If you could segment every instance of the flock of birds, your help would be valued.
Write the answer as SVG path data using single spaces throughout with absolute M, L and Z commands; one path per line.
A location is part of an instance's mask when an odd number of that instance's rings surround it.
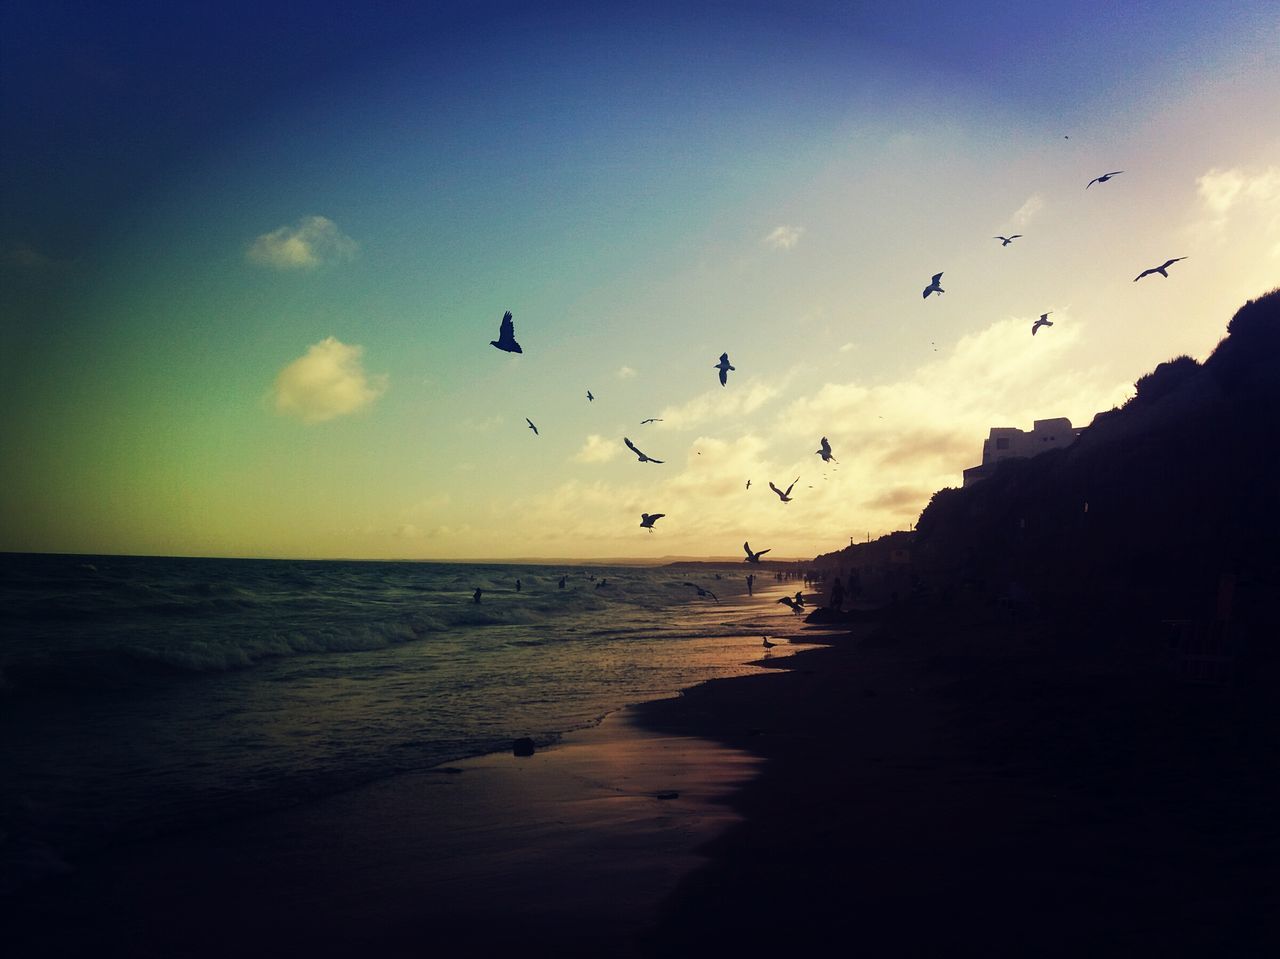
M 490 341 L 490 345 L 505 352 L 521 354 L 523 350 L 515 338 L 512 312 L 506 311 L 500 323 L 498 339 Z M 721 354 L 718 363 L 714 364 L 721 386 L 728 386 L 728 372 L 736 371 L 726 351 Z M 1133 280 L 1135 282 L 1155 273 L 1168 278 L 1167 268 L 1189 257 L 1184 256 L 1170 259 L 1161 265 L 1144 270 Z M 664 460 L 651 457 L 637 447 L 629 437 L 623 436 L 623 443 L 636 456 L 639 463 L 664 464 Z M 945 294 L 940 282 L 945 274 L 941 271 L 932 275 L 931 282 L 923 288 L 922 298 L 927 299 L 932 293 Z M 784 491 L 771 481 L 767 484 L 783 504 L 792 502 L 792 491 L 799 480 L 798 476 Z M 826 463 L 836 462 L 828 438 L 823 436 L 816 454 Z M 667 514 L 642 512 L 640 526 L 652 533 L 656 522 Z M 1031 331 L 1033 337 L 1042 328 L 1048 328 L 1054 325 L 1048 318 L 1052 311 L 1045 312 L 1032 324 Z M 748 542 L 744 542 L 745 563 L 760 563 L 760 557 L 771 550 L 752 551 Z M 1125 171 L 1116 170 L 1095 177 L 1088 182 L 1086 190 L 1095 184 L 1104 184 Z M 804 600 L 798 595 L 796 601 L 787 596 L 778 601 L 789 606 L 799 614 Z M 1023 234 L 994 236 L 1006 248 Z M 540 433 L 532 420 L 526 417 L 527 426 L 536 436 Z M 641 420 L 641 425 L 662 422 L 661 418 L 652 417 Z M 699 596 L 714 595 L 700 587 L 696 587 Z M 586 391 L 587 402 L 593 402 L 595 398 L 591 391 Z M 751 479 L 746 482 L 746 490 L 751 489 Z

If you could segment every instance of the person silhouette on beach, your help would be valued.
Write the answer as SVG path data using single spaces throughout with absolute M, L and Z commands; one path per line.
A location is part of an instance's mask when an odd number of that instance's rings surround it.
M 477 587 L 474 592 L 473 596 L 473 600 L 476 605 L 481 603 L 482 592 L 483 592 L 481 588 Z
M 749 597 L 753 595 L 753 585 L 754 575 L 749 573 L 746 577 L 746 583 L 748 590 Z
M 836 576 L 833 580 L 831 588 L 830 599 L 830 607 L 838 612 L 842 610 L 843 602 L 843 588 L 840 577 Z
M 520 592 L 522 588 L 521 580 L 518 577 L 515 582 L 515 591 Z

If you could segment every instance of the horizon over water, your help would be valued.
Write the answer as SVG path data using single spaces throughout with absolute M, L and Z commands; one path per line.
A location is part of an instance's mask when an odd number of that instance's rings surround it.
M 530 735 L 541 747 L 626 705 L 668 696 L 708 679 L 757 671 L 760 634 L 794 626 L 785 608 L 747 599 L 744 576 L 754 571 L 759 593 L 777 592 L 774 577 L 741 564 L 693 570 L 653 566 L 95 556 L 75 554 L 1 554 L 0 564 L 0 751 L 0 894 L 68 868 L 77 858 L 119 842 L 175 832 L 220 819 L 306 802 L 369 781 L 510 748 L 513 739 Z M 720 595 L 720 604 L 698 598 L 684 581 L 696 581 Z M 471 601 L 476 586 L 484 590 L 481 604 Z

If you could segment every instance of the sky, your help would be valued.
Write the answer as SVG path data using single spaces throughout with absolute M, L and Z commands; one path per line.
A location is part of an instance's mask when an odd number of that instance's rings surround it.
M 936 489 L 960 484 L 990 428 L 1067 415 L 1077 427 L 1127 399 L 1136 379 L 1167 358 L 1211 353 L 1236 308 L 1280 283 L 1280 11 L 1273 2 L 845 3 L 460 4 L 69 3 L 4 0 L 0 27 L 0 550 L 259 557 L 456 559 L 741 556 L 741 543 L 801 558 L 912 525 Z M 520 356 L 490 347 L 505 310 L 513 312 Z M 721 387 L 714 366 L 725 351 L 735 368 Z M 1182 255 L 1166 278 L 1136 274 Z M 641 512 L 666 514 L 651 533 L 639 527 Z M 838 462 L 825 465 L 815 452 L 825 435 Z M 1049 310 L 1054 325 L 1030 336 L 1031 321 Z M 664 463 L 639 463 L 622 438 Z M 920 295 L 940 270 L 944 295 Z M 769 491 L 796 481 L 791 503 Z

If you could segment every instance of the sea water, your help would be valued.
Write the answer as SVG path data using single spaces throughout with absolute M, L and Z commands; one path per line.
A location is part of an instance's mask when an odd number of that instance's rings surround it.
M 503 749 L 524 735 L 543 745 L 624 705 L 666 696 L 708 679 L 754 672 L 762 632 L 793 628 L 788 610 L 766 600 L 747 601 L 744 567 L 595 567 L 16 555 L 0 555 L 0 893 L 65 868 L 74 858 L 115 843 L 181 830 L 203 822 L 303 802 L 365 782 Z M 699 596 L 689 582 L 714 592 L 720 602 Z

